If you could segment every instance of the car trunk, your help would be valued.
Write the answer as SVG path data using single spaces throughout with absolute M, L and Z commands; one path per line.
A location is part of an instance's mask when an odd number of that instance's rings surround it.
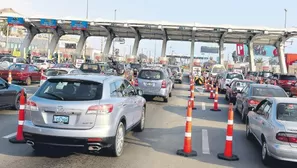
M 292 134 L 296 136 L 297 138 L 297 122 L 295 121 L 283 121 L 277 120 L 282 124 L 283 124 L 284 127 L 286 131 L 286 133 Z M 297 148 L 297 143 L 293 143 L 289 142 L 290 146 L 296 148 Z
M 138 83 L 139 87 L 140 88 L 145 92 L 156 92 L 160 91 L 162 83 L 163 80 L 156 80 L 142 79 L 138 79 Z
M 99 100 L 85 101 L 61 101 L 45 99 L 41 98 L 33 97 L 29 104 L 32 100 L 37 106 L 39 111 L 31 111 L 31 116 L 33 124 L 37 126 L 52 128 L 63 129 L 91 129 L 95 124 L 97 116 L 96 114 L 86 114 L 91 104 L 98 105 Z M 58 121 L 65 120 L 65 123 L 61 122 L 56 122 Z M 61 119 L 57 119 L 58 116 Z M 68 124 L 67 121 L 67 117 L 68 119 Z

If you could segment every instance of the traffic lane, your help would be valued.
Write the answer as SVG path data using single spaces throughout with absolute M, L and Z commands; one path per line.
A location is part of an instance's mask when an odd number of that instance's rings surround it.
M 168 103 L 152 101 L 147 103 L 147 119 L 145 132 L 139 133 L 131 133 L 126 137 L 125 150 L 123 156 L 119 158 L 109 158 L 107 153 L 103 153 L 98 156 L 68 151 L 62 153 L 60 148 L 55 151 L 46 151 L 46 153 L 40 154 L 35 153 L 30 147 L 24 144 L 20 145 L 11 144 L 6 140 L 1 140 L 0 157 L 3 166 L 8 167 L 54 167 L 98 167 L 99 164 L 102 167 L 125 167 L 129 168 L 138 167 L 146 168 L 157 167 L 181 167 L 185 165 L 189 166 L 216 167 L 219 165 L 200 162 L 196 160 L 177 156 L 175 153 L 177 149 L 182 148 L 184 131 L 177 130 L 177 132 L 173 134 L 167 131 L 177 126 L 181 128 L 184 127 L 184 117 L 163 110 L 163 106 L 178 104 L 182 105 L 187 102 L 173 96 Z M 160 141 L 160 143 L 168 146 L 156 147 L 149 143 L 147 143 L 152 141 L 153 142 Z M 195 148 L 201 143 L 198 139 L 199 135 L 197 135 L 197 142 L 195 142 Z M 174 146 L 170 146 L 166 145 L 173 139 Z M 164 135 L 160 136 L 159 130 L 163 130 Z M 142 137 L 147 134 L 151 135 L 150 138 Z M 174 91 L 175 94 L 178 94 L 178 91 Z M 3 160 L 7 160 L 4 163 Z
M 26 90 L 27 91 L 28 95 L 33 95 L 39 88 L 39 84 L 32 84 L 34 85 L 27 86 L 23 86 Z

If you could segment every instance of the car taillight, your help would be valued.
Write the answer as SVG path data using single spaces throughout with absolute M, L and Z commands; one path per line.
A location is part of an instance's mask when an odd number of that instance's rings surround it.
M 283 142 L 296 143 L 297 143 L 297 134 L 288 133 L 282 132 L 280 132 L 276 134 L 276 139 Z
M 136 78 L 135 81 L 134 86 L 138 86 L 138 80 Z
M 255 100 L 249 100 L 248 103 L 250 105 L 258 105 L 259 103 L 259 101 Z
M 32 101 L 30 101 L 28 100 L 26 105 L 25 108 L 26 110 L 33 111 L 39 111 L 39 110 L 36 103 Z
M 47 76 L 43 75 L 41 75 L 41 80 L 47 80 Z
M 113 105 L 111 104 L 106 104 L 102 105 L 98 105 L 90 106 L 87 111 L 87 114 L 104 114 L 111 113 L 113 110 Z
M 167 87 L 166 82 L 164 79 L 162 82 L 161 88 L 166 88 Z

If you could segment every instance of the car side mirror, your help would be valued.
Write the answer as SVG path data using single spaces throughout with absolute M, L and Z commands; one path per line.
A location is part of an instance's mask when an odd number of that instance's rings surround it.
M 137 89 L 137 95 L 142 96 L 143 96 L 143 91 L 141 89 Z

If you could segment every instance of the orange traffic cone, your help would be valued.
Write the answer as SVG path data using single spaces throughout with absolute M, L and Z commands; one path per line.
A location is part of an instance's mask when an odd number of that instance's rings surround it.
M 188 102 L 187 112 L 186 123 L 185 134 L 184 141 L 184 145 L 183 149 L 181 149 L 177 150 L 176 154 L 179 155 L 187 157 L 197 156 L 197 152 L 193 150 L 192 149 L 192 137 L 191 139 L 192 131 L 192 102 L 190 99 Z
M 214 99 L 213 90 L 214 90 L 213 85 L 214 84 L 211 84 L 210 89 L 210 97 L 207 99 Z
M 206 88 L 205 92 L 209 92 L 210 91 L 210 87 L 209 80 L 207 80 Z
M 210 110 L 212 111 L 220 111 L 222 110 L 218 108 L 218 87 L 217 85 L 216 89 L 214 101 L 214 105 L 213 109 Z
M 16 137 L 13 137 L 8 140 L 12 143 L 25 143 L 25 141 L 23 135 L 23 126 L 25 118 L 25 110 L 24 112 L 25 106 L 25 99 L 24 90 L 22 89 L 20 97 L 20 102 L 19 113 L 18 124 Z
M 11 71 L 9 71 L 8 78 L 7 79 L 9 84 L 12 84 L 12 76 Z
M 220 159 L 231 161 L 235 161 L 239 160 L 238 156 L 234 155 L 232 150 L 233 146 L 232 142 L 233 140 L 233 119 L 234 115 L 233 110 L 233 105 L 231 102 L 229 105 L 228 120 L 228 122 L 226 136 L 225 148 L 224 153 L 220 153 L 216 156 Z
M 191 95 L 190 100 L 192 101 L 191 105 L 192 103 L 192 108 L 193 110 L 197 109 L 195 106 L 195 99 L 194 92 L 195 94 L 194 90 L 195 89 L 191 90 Z

